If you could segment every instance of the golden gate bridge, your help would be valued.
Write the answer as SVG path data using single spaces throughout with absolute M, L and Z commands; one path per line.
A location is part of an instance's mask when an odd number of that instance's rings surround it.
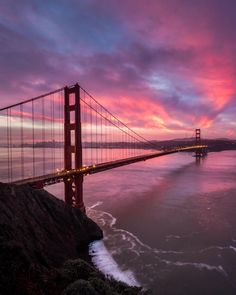
M 160 150 L 153 142 L 146 139 L 120 120 L 79 85 L 75 84 L 69 87 L 64 87 L 49 93 L 5 107 L 0 110 L 0 149 L 2 150 L 0 158 L 1 167 L 0 180 L 18 185 L 27 184 L 40 188 L 60 182 L 64 182 L 65 192 L 65 202 L 75 207 L 85 210 L 83 198 L 83 179 L 85 175 L 92 174 L 118 167 L 182 151 L 194 151 L 197 157 L 201 157 L 206 147 L 201 141 L 200 129 L 196 129 L 195 140 L 188 145 Z

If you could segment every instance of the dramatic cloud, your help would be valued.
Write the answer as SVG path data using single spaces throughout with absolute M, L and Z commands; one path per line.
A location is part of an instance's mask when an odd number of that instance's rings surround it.
M 4 0 L 0 2 L 0 107 L 46 92 L 77 81 L 109 109 L 127 123 L 148 138 L 156 139 L 191 136 L 194 129 L 200 127 L 206 137 L 236 137 L 235 113 L 236 109 L 236 58 L 235 54 L 236 44 L 236 0 L 146 0 L 128 0 L 124 1 L 108 0 L 35 1 L 24 0 L 20 1 Z

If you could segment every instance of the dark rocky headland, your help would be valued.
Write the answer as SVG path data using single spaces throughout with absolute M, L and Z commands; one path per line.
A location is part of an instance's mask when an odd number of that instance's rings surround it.
M 130 287 L 125 284 L 106 277 L 99 271 L 92 266 L 88 258 L 88 244 L 93 241 L 103 237 L 102 230 L 95 223 L 79 210 L 66 205 L 63 201 L 59 200 L 44 190 L 37 190 L 27 186 L 17 186 L 4 184 L 0 184 L 0 295 L 29 294 L 37 295 L 50 294 L 76 295 L 77 294 L 90 295 L 105 294 L 103 295 L 122 294 L 150 294 L 137 287 Z

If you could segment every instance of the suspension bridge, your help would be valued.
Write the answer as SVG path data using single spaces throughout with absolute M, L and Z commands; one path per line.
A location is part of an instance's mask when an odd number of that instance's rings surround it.
M 65 192 L 65 202 L 80 209 L 85 210 L 83 195 L 83 179 L 85 175 L 92 174 L 130 164 L 183 151 L 194 151 L 197 157 L 201 157 L 206 146 L 201 143 L 200 129 L 196 129 L 195 140 L 187 146 L 176 147 L 167 149 L 159 150 L 154 142 L 147 140 L 116 117 L 83 88 L 77 84 L 68 87 L 64 87 L 43 95 L 0 109 L 0 181 L 19 185 L 28 184 L 39 188 L 60 182 L 64 182 Z

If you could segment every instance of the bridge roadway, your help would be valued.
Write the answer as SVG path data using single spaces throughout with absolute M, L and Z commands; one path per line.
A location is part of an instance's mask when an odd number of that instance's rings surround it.
M 42 187 L 47 185 L 51 185 L 57 183 L 65 181 L 65 180 L 70 181 L 73 176 L 80 174 L 87 175 L 96 173 L 123 166 L 142 161 L 146 161 L 146 160 L 171 154 L 184 151 L 195 151 L 198 149 L 203 149 L 208 147 L 205 145 L 192 145 L 194 146 L 181 147 L 155 152 L 150 154 L 137 156 L 118 160 L 109 162 L 102 163 L 81 168 L 82 169 L 75 169 L 67 171 L 65 170 L 58 171 L 54 173 L 36 177 L 26 179 L 12 182 L 13 184 L 20 185 L 27 184 L 38 187 Z

